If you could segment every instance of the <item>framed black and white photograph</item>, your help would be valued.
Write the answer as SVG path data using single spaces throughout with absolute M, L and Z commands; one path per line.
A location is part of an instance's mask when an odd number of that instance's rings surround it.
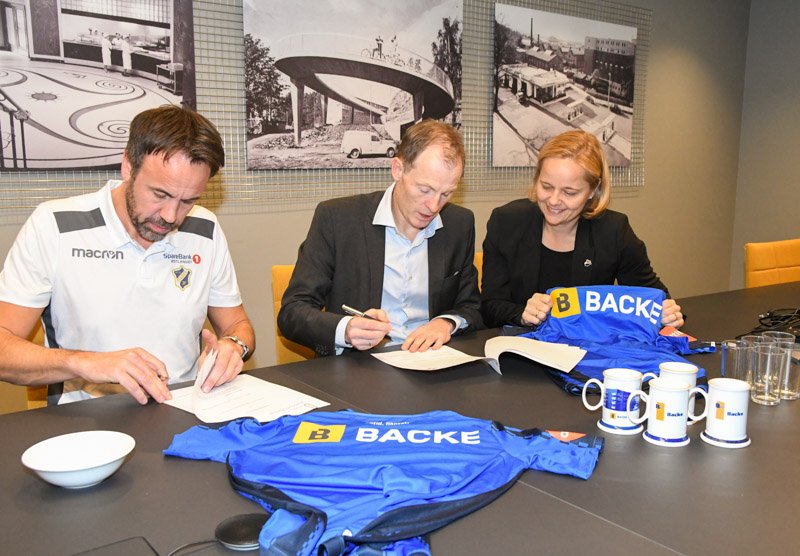
M 39 0 L 30 2 L 1 2 L 0 23 L 0 170 L 87 169 L 119 169 L 131 119 L 141 111 L 168 103 L 195 106 L 194 42 L 191 0 L 116 0 L 110 3 L 87 0 Z
M 569 129 L 582 129 L 595 135 L 601 142 L 610 166 L 628 168 L 634 156 L 635 117 L 641 117 L 635 109 L 638 27 L 497 3 L 495 7 L 493 139 L 493 167 L 535 165 L 539 150 L 547 140 Z
M 405 129 L 422 118 L 438 119 L 461 126 L 461 63 L 462 5 L 460 0 L 354 0 L 346 3 L 333 0 L 276 0 L 268 2 L 244 1 L 246 115 L 247 119 L 247 169 L 369 168 L 389 166 Z

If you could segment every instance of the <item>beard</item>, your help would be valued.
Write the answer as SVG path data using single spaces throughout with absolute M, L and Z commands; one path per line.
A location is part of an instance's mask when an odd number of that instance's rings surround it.
M 156 242 L 161 240 L 170 232 L 178 228 L 178 222 L 168 222 L 157 215 L 142 219 L 138 213 L 136 203 L 133 193 L 133 184 L 134 178 L 132 178 L 128 185 L 125 193 L 127 213 L 138 235 L 147 241 Z M 167 228 L 169 232 L 163 233 L 157 232 L 147 225 L 152 224 L 162 228 Z

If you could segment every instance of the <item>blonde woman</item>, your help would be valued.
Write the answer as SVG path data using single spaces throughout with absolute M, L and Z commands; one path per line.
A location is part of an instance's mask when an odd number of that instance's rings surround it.
M 484 244 L 481 312 L 487 327 L 496 327 L 505 325 L 538 326 L 550 312 L 553 302 L 544 292 L 556 286 L 606 285 L 615 284 L 654 287 L 670 293 L 653 270 L 644 243 L 634 234 L 626 215 L 607 209 L 611 196 L 610 172 L 600 144 L 594 135 L 580 130 L 564 132 L 551 139 L 541 149 L 529 197 L 511 202 L 494 210 L 488 222 Z M 678 327 L 683 324 L 683 315 L 675 300 L 669 299 L 663 305 L 662 324 Z

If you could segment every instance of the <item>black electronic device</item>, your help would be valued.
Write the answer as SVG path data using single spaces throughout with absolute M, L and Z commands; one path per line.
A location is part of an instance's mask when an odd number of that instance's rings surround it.
M 220 523 L 215 530 L 215 536 L 217 540 L 227 548 L 238 551 L 255 550 L 259 548 L 258 538 L 261 530 L 269 516 L 262 513 L 252 513 L 250 514 L 241 514 L 226 519 Z

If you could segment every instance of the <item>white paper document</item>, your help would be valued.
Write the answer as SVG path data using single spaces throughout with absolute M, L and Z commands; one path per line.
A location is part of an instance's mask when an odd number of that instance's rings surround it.
M 514 353 L 563 372 L 570 372 L 583 358 L 586 353 L 584 349 L 566 344 L 545 342 L 529 338 L 514 336 L 498 336 L 487 340 L 484 350 L 486 357 L 498 362 L 500 354 L 507 352 Z
M 496 371 L 500 374 L 499 355 L 507 352 L 514 353 L 564 372 L 570 372 L 584 356 L 586 351 L 577 347 L 563 344 L 544 342 L 528 338 L 509 336 L 499 336 L 487 340 L 484 349 L 485 357 L 472 356 L 445 345 L 437 350 L 429 350 L 422 352 L 395 351 L 371 354 L 376 358 L 392 366 L 409 370 L 430 371 L 447 368 L 478 360 L 484 360 Z
M 380 353 L 372 353 L 374 357 L 392 366 L 409 370 L 428 371 L 437 370 L 459 365 L 477 360 L 482 358 L 469 355 L 445 345 L 437 350 L 429 349 L 423 352 L 412 352 L 402 350 Z
M 172 399 L 164 403 L 194 414 L 204 423 L 215 423 L 228 421 L 242 417 L 252 417 L 261 422 L 268 422 L 285 415 L 299 415 L 315 409 L 329 405 L 329 403 L 283 386 L 277 385 L 249 375 L 239 375 L 232 381 L 216 387 L 209 393 L 204 393 L 200 387 L 210 372 L 216 359 L 216 352 L 211 351 L 198 372 L 194 385 L 172 391 Z

